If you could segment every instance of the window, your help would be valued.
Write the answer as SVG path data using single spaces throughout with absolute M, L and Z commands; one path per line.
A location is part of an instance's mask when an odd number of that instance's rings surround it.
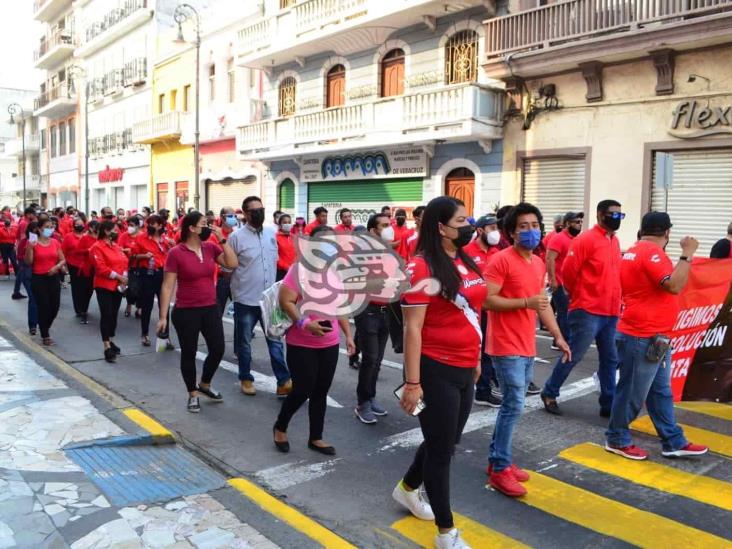
M 328 71 L 326 87 L 326 107 L 335 107 L 344 105 L 345 101 L 345 82 L 346 68 L 341 64 L 337 64 Z
M 63 156 L 67 154 L 66 139 L 67 139 L 66 128 L 66 122 L 61 122 L 58 127 L 59 133 L 59 150 L 58 155 Z
M 40 133 L 40 148 L 43 150 L 47 149 L 46 148 L 46 130 L 41 128 Z
M 69 154 L 76 153 L 76 137 L 75 133 L 76 133 L 75 119 L 70 119 L 68 122 L 68 150 Z
M 404 93 L 404 77 L 405 55 L 403 49 L 395 49 L 388 52 L 382 59 L 381 74 L 381 97 L 387 97 L 401 95 Z
M 158 98 L 158 113 L 161 114 L 164 112 L 165 104 L 165 94 L 160 94 Z
M 170 111 L 176 111 L 177 95 L 177 91 L 178 90 L 174 89 L 170 91 Z
M 280 9 L 285 9 L 293 6 L 296 4 L 296 0 L 280 0 Z
M 475 81 L 477 77 L 478 53 L 478 35 L 475 31 L 469 30 L 465 30 L 455 34 L 450 38 L 445 47 L 445 72 L 446 84 L 455 84 Z
M 292 116 L 296 110 L 296 81 L 294 77 L 286 77 L 281 82 L 279 88 L 279 115 L 282 117 Z
M 228 91 L 228 103 L 234 103 L 236 98 L 236 73 L 234 65 L 233 59 L 229 59 L 227 63 L 227 69 Z
M 248 73 L 249 77 L 249 84 L 250 88 L 254 88 L 257 86 L 258 80 L 258 74 L 256 70 L 252 68 L 250 68 Z
M 215 82 L 216 80 L 215 65 L 213 64 L 209 66 L 209 99 L 212 103 L 215 99 Z
M 185 85 L 183 91 L 183 112 L 189 112 L 190 96 L 191 85 Z
M 56 126 L 50 126 L 50 132 L 51 158 L 56 157 L 57 153 L 57 139 Z

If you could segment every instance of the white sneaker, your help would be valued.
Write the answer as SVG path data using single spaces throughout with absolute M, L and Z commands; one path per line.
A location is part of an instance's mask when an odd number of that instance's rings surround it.
M 459 531 L 455 528 L 446 533 L 436 535 L 434 544 L 436 549 L 472 549 L 461 537 Z
M 428 521 L 433 521 L 435 517 L 433 512 L 429 503 L 422 498 L 419 490 L 407 491 L 402 486 L 401 480 L 392 492 L 392 496 L 395 501 L 406 508 L 418 519 Z

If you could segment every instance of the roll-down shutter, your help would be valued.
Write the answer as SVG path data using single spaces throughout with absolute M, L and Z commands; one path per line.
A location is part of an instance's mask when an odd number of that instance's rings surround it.
M 582 155 L 545 158 L 525 159 L 522 168 L 522 200 L 533 204 L 541 210 L 545 225 L 550 228 L 553 217 L 558 214 L 564 214 L 569 211 L 584 212 L 586 173 L 585 157 Z
M 256 177 L 252 176 L 244 179 L 213 181 L 209 180 L 206 187 L 207 193 L 207 209 L 213 211 L 218 216 L 222 208 L 227 207 L 235 209 L 241 208 L 244 198 L 251 195 L 257 195 Z

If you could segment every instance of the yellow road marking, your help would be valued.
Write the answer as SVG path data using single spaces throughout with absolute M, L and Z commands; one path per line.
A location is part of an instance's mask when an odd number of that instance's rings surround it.
M 570 522 L 605 535 L 613 537 L 639 547 L 693 547 L 698 549 L 732 547 L 732 542 L 714 535 L 669 519 L 598 495 L 588 491 L 535 472 L 531 472 L 531 480 L 525 484 L 529 493 L 519 500 L 531 506 Z
M 501 533 L 491 529 L 469 518 L 453 512 L 455 524 L 465 541 L 473 547 L 484 547 L 514 549 L 530 547 Z M 392 524 L 391 528 L 422 547 L 434 548 L 434 540 L 437 530 L 433 522 L 425 521 L 409 516 Z
M 732 484 L 708 477 L 692 474 L 650 461 L 632 461 L 610 453 L 595 444 L 585 443 L 566 449 L 560 453 L 559 457 L 579 464 L 629 481 L 647 487 L 678 495 L 727 510 L 732 512 Z
M 732 405 L 714 402 L 704 401 L 688 401 L 684 402 L 678 402 L 674 404 L 675 407 L 686 410 L 726 420 L 732 421 Z
M 135 408 L 128 408 L 122 411 L 125 416 L 148 432 L 154 436 L 173 437 L 172 432 L 151 417 L 140 410 Z
M 687 439 L 697 444 L 701 444 L 709 447 L 711 451 L 728 457 L 732 457 L 732 436 L 729 436 L 698 428 L 683 424 L 679 424 L 683 429 Z M 651 421 L 649 416 L 643 416 L 631 423 L 630 428 L 643 433 L 657 436 L 657 433 Z
M 346 540 L 340 537 L 320 524 L 279 500 L 246 479 L 240 478 L 234 478 L 227 481 L 230 485 L 262 508 L 262 509 L 288 524 L 305 535 L 329 549 L 358 549 Z

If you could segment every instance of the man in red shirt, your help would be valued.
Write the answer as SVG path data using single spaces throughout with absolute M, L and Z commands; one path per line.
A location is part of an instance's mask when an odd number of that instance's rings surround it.
M 407 239 L 407 256 L 409 260 L 416 255 L 416 250 L 419 237 L 419 232 L 421 225 L 421 220 L 425 207 L 420 205 L 413 209 L 412 214 L 415 224 L 415 228 L 412 234 Z
M 544 247 L 549 250 L 549 245 L 552 239 L 563 231 L 564 227 L 564 217 L 561 213 L 554 216 L 553 225 L 554 230 L 547 233 L 543 240 Z
M 328 210 L 324 207 L 320 206 L 320 207 L 315 208 L 314 212 L 315 219 L 311 222 L 305 226 L 304 231 L 303 231 L 305 235 L 310 235 L 315 228 L 316 227 L 322 225 L 327 225 L 328 217 Z
M 563 286 L 562 268 L 570 246 L 573 239 L 580 234 L 584 216 L 584 212 L 567 212 L 563 219 L 563 231 L 554 234 L 553 238 L 549 239 L 549 234 L 545 239 L 545 244 L 548 240 L 546 259 L 548 280 L 552 291 L 552 304 L 556 314 L 558 324 L 565 339 L 569 339 L 568 312 L 569 300 Z M 553 342 L 552 348 L 556 347 Z
M 621 294 L 619 273 L 621 256 L 619 242 L 615 234 L 625 216 L 621 211 L 621 204 L 614 200 L 602 200 L 597 207 L 597 225 L 573 239 L 562 268 L 563 287 L 569 295 L 569 311 L 568 315 L 569 341 L 572 351 L 572 360 L 564 362 L 560 359 L 556 362 L 552 373 L 542 390 L 541 397 L 547 412 L 557 415 L 562 415 L 556 400 L 561 387 L 576 364 L 581 361 L 592 343 L 596 343 L 599 356 L 598 374 L 600 385 L 600 416 L 609 418 L 613 399 L 618 359 L 615 338 L 617 324 L 621 306 Z
M 278 254 L 276 280 L 282 280 L 291 266 L 295 262 L 296 254 L 293 239 L 291 234 L 292 226 L 290 214 L 283 213 L 278 218 L 278 231 L 276 235 Z
M 648 453 L 632 444 L 629 425 L 638 415 L 644 404 L 662 443 L 662 456 L 667 457 L 701 455 L 708 451 L 707 447 L 690 443 L 686 440 L 682 428 L 675 422 L 671 383 L 671 364 L 670 335 L 680 310 L 678 295 L 686 285 L 692 266 L 692 257 L 699 244 L 695 238 L 686 236 L 680 242 L 682 254 L 675 268 L 664 250 L 669 243 L 671 220 L 666 212 L 648 212 L 642 219 L 640 240 L 623 255 L 620 270 L 624 307 L 618 326 L 617 343 L 620 355 L 620 374 L 606 437 L 606 451 L 634 460 L 647 460 Z
M 344 234 L 352 232 L 354 227 L 352 223 L 352 212 L 349 208 L 344 208 L 339 211 L 339 216 L 341 223 L 335 226 L 334 231 L 338 234 Z
M 396 210 L 394 220 L 395 218 L 395 224 L 393 224 L 394 232 L 395 251 L 406 261 L 409 259 L 407 240 L 413 234 L 414 230 L 406 226 L 407 216 L 406 210 L 400 208 Z
M 12 223 L 12 218 L 4 218 L 0 227 L 0 252 L 7 277 L 9 278 L 9 266 L 12 266 L 15 279 L 15 284 L 13 293 L 13 297 L 20 295 L 21 277 L 19 273 L 19 268 L 16 255 L 16 242 L 18 238 L 18 227 Z
M 489 326 L 486 352 L 491 356 L 503 397 L 492 438 L 488 471 L 490 485 L 508 496 L 517 497 L 526 494 L 526 490 L 520 483 L 528 480 L 528 474 L 513 463 L 511 443 L 514 428 L 523 410 L 525 395 L 532 377 L 536 348 L 535 334 L 537 315 L 556 339 L 565 360 L 571 359 L 571 352 L 560 332 L 544 290 L 545 267 L 543 261 L 531 251 L 541 242 L 541 212 L 529 203 L 520 203 L 509 211 L 504 218 L 504 232 L 513 242 L 512 247 L 504 249 L 493 257 L 485 274 L 488 287 L 488 295 L 485 305 L 489 312 Z

